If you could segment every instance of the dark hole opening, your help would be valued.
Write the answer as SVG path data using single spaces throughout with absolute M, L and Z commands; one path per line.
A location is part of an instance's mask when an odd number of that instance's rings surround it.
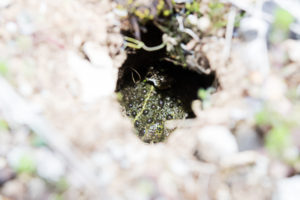
M 208 75 L 204 74 L 200 74 L 191 70 L 189 70 L 181 66 L 178 66 L 170 62 L 164 60 L 164 57 L 166 57 L 166 49 L 162 49 L 157 51 L 152 52 L 148 52 L 144 50 L 138 50 L 133 53 L 128 53 L 127 58 L 120 69 L 119 73 L 119 77 L 116 90 L 117 92 L 121 90 L 125 87 L 129 85 L 133 86 L 135 84 L 132 77 L 138 81 L 138 79 L 144 80 L 148 71 L 151 66 L 155 69 L 159 68 L 163 68 L 166 72 L 168 76 L 174 78 L 173 84 L 171 89 L 173 94 L 183 102 L 186 109 L 189 113 L 188 119 L 189 118 L 195 117 L 191 110 L 191 104 L 193 100 L 198 99 L 197 93 L 200 88 L 206 89 L 210 87 L 215 86 L 216 78 L 214 71 Z M 142 33 L 141 37 L 143 42 L 148 46 L 154 46 L 158 45 L 162 43 L 162 34 L 160 30 L 156 27 L 151 24 L 146 26 L 146 32 Z M 126 32 L 125 31 L 124 35 L 128 36 L 133 37 L 130 33 Z
M 122 93 L 122 98 L 126 98 L 129 100 L 121 100 L 125 108 L 126 115 L 134 119 L 134 125 L 138 124 L 140 126 L 139 121 L 136 117 L 141 110 L 142 106 L 138 107 L 141 109 L 137 112 L 130 109 L 132 107 L 131 102 L 135 102 L 146 99 L 144 97 L 136 96 L 138 100 L 130 99 L 132 97 L 124 97 L 122 92 L 126 91 L 129 88 L 134 88 L 139 84 L 147 81 L 149 73 L 159 70 L 163 70 L 163 73 L 168 80 L 172 80 L 171 88 L 163 89 L 157 88 L 156 94 L 162 99 L 166 99 L 170 98 L 179 102 L 180 107 L 179 110 L 183 108 L 185 113 L 187 114 L 187 118 L 191 118 L 196 117 L 192 111 L 191 106 L 192 101 L 198 98 L 197 94 L 199 89 L 206 89 L 210 87 L 214 87 L 217 85 L 216 76 L 214 72 L 208 75 L 198 73 L 188 69 L 187 67 L 179 66 L 165 60 L 167 56 L 166 49 L 150 52 L 143 50 L 138 50 L 128 49 L 127 54 L 127 58 L 121 67 L 119 71 L 117 86 L 116 91 Z M 143 42 L 148 46 L 151 47 L 162 44 L 162 34 L 159 29 L 152 25 L 149 25 L 145 27 L 147 31 L 142 33 L 141 37 Z M 163 141 L 165 137 L 158 139 L 153 139 L 149 138 L 145 139 L 144 134 L 148 131 L 140 127 L 139 127 L 137 135 L 145 142 L 158 142 Z M 164 112 L 164 119 L 167 120 L 172 119 L 174 117 Z M 131 94 L 132 96 L 141 95 L 134 90 L 135 92 Z M 157 116 L 161 113 L 153 115 L 151 116 L 156 116 L 150 120 L 156 120 Z M 134 37 L 128 33 L 124 33 L 125 36 Z M 148 83 L 155 86 L 155 83 Z M 147 109 L 145 113 L 149 112 Z

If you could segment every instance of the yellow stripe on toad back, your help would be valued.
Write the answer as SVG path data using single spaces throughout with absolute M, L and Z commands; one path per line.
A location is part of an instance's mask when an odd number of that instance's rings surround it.
M 143 104 L 141 111 L 138 113 L 134 119 L 134 122 L 138 119 L 145 109 L 145 108 L 147 105 L 148 101 L 151 96 L 152 91 L 154 90 L 154 86 L 152 84 L 150 87 L 150 90 L 147 95 Z

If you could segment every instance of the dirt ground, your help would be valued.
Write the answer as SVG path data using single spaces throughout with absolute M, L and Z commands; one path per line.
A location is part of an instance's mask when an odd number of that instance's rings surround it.
M 191 106 L 197 118 L 174 122 L 179 126 L 165 142 L 156 144 L 145 144 L 136 137 L 130 120 L 123 115 L 115 93 L 119 69 L 126 58 L 121 31 L 122 25 L 116 2 L 105 0 L 56 0 L 48 1 L 26 0 L 1 0 L 0 5 L 0 95 L 0 200 L 50 199 L 208 199 L 224 200 L 231 199 L 276 199 L 296 199 L 300 183 L 298 175 L 300 171 L 299 152 L 300 116 L 300 56 L 298 55 L 300 43 L 297 39 L 288 37 L 268 45 L 264 39 L 264 20 L 250 12 L 264 1 L 245 1 L 245 5 L 227 4 L 233 10 L 240 9 L 247 4 L 245 11 L 249 11 L 248 22 L 240 25 L 240 36 L 227 38 L 231 31 L 225 27 L 219 33 L 203 38 L 203 49 L 209 61 L 211 70 L 215 72 L 220 85 L 216 93 L 208 94 L 206 101 L 195 100 Z M 257 28 L 256 39 L 247 39 L 248 31 Z M 201 1 L 204 14 L 209 1 Z

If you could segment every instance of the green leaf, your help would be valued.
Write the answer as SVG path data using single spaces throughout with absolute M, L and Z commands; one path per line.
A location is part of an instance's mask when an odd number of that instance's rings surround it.
M 282 125 L 278 125 L 278 126 L 272 128 L 267 135 L 266 140 L 266 146 L 269 151 L 274 154 L 280 154 L 289 144 L 290 146 L 290 129 L 286 126 Z
M 0 73 L 2 76 L 6 76 L 8 72 L 8 68 L 6 62 L 2 61 L 0 61 Z
M 198 97 L 202 100 L 204 100 L 208 98 L 209 94 L 205 89 L 199 89 L 198 92 Z
M 269 112 L 265 109 L 262 110 L 255 115 L 255 120 L 257 125 L 266 125 L 270 123 Z
M 17 171 L 20 173 L 26 173 L 31 174 L 35 172 L 36 168 L 36 164 L 34 160 L 31 155 L 30 155 L 26 153 L 23 155 L 22 155 L 20 159 L 17 167 Z
M 275 11 L 275 18 L 274 25 L 279 28 L 284 30 L 288 30 L 290 26 L 290 25 L 294 20 L 293 16 L 287 11 L 283 9 L 280 8 Z
M 45 139 L 39 136 L 36 135 L 32 138 L 31 143 L 32 145 L 36 147 L 40 147 L 47 146 L 47 142 L 44 140 Z
M 1 120 L 0 118 L 0 130 L 8 130 L 9 127 L 7 122 L 5 120 Z

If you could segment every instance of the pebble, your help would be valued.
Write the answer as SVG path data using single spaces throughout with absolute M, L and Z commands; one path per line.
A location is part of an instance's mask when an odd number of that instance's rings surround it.
M 286 43 L 288 56 L 291 61 L 298 63 L 300 62 L 299 52 L 300 50 L 300 41 L 292 40 L 288 40 Z
M 14 171 L 10 168 L 7 167 L 3 169 L 0 169 L 0 186 L 1 186 L 7 182 L 8 181 L 14 178 L 15 178 L 16 175 Z
M 36 156 L 37 164 L 37 174 L 41 177 L 49 181 L 57 182 L 58 181 L 65 175 L 66 169 L 66 168 L 62 160 L 58 158 L 55 154 L 50 151 L 46 149 L 42 149 L 38 151 Z
M 208 162 L 217 162 L 222 158 L 233 154 L 237 152 L 238 152 L 238 146 L 235 138 L 232 134 L 226 127 L 222 126 L 207 126 L 203 128 L 198 132 L 198 151 L 201 159 L 202 159 Z
M 192 0 L 174 0 L 174 2 L 178 4 L 187 3 L 191 3 L 194 1 Z
M 25 156 L 27 158 L 32 158 L 32 163 L 36 162 L 35 161 L 33 157 L 33 152 L 30 148 L 22 147 L 16 147 L 7 155 L 7 159 L 9 166 L 10 166 L 14 169 L 18 170 L 20 167 L 23 158 L 24 160 Z
M 29 191 L 28 192 L 29 199 L 36 200 L 40 199 L 44 199 L 47 194 L 47 186 L 44 181 L 38 178 L 33 178 L 28 182 L 27 187 Z
M 110 66 L 100 67 L 96 67 L 86 60 L 79 57 L 79 56 L 72 52 L 68 56 L 68 63 L 75 76 L 79 83 L 81 101 L 85 103 L 92 103 L 98 100 L 102 97 L 106 97 L 110 95 L 113 95 L 117 79 L 117 70 Z M 110 63 L 110 61 L 101 60 L 104 63 Z
M 89 60 L 93 65 L 97 67 L 110 68 L 113 64 L 112 65 L 112 60 L 109 56 L 107 52 L 109 51 L 102 46 L 100 46 L 92 42 L 85 42 L 82 48 L 82 49 L 85 54 L 89 59 Z
M 0 3 L 0 8 L 5 8 L 9 6 L 12 2 L 12 0 L 1 0 Z
M 1 194 L 3 195 L 9 199 L 24 199 L 25 189 L 24 185 L 18 180 L 13 180 L 8 182 L 2 187 Z
M 270 100 L 279 100 L 285 95 L 287 88 L 287 87 L 284 81 L 280 78 L 274 75 L 272 75 L 268 77 L 264 84 L 262 88 L 262 95 L 265 99 Z
M 36 30 L 36 28 L 33 21 L 34 17 L 32 16 L 28 13 L 24 11 L 25 12 L 20 13 L 17 17 L 17 22 L 18 26 L 20 29 L 21 34 L 26 35 L 32 35 Z
M 276 188 L 272 199 L 275 200 L 298 200 L 300 196 L 300 175 L 296 175 L 298 176 L 295 176 L 288 178 L 281 179 L 277 181 L 277 186 Z
M 262 140 L 257 133 L 257 132 L 250 128 L 245 125 L 237 127 L 237 129 L 235 133 L 239 149 L 239 151 L 253 150 L 258 149 L 263 146 L 263 144 Z
M 209 29 L 211 25 L 211 21 L 210 21 L 209 17 L 205 16 L 203 17 L 202 17 L 198 20 L 197 25 L 198 29 L 203 32 L 209 31 L 207 30 Z
M 187 16 L 187 22 L 192 25 L 197 25 L 198 18 L 194 15 L 191 14 Z

